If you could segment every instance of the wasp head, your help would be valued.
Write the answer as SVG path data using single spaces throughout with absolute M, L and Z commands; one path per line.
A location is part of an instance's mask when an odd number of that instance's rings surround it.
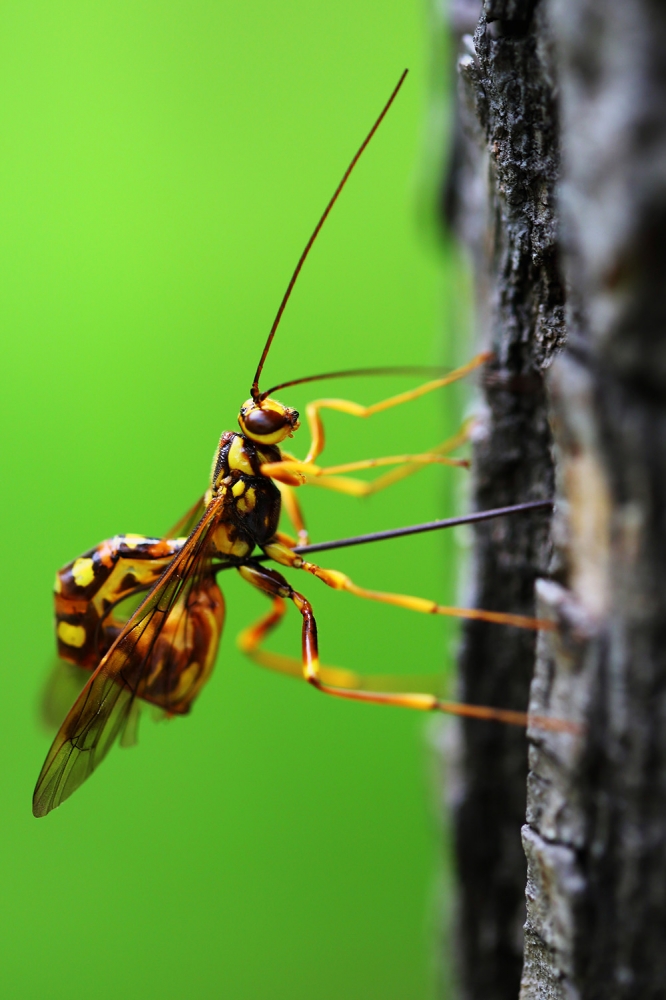
M 285 406 L 276 400 L 269 398 L 256 401 L 250 397 L 241 408 L 238 420 L 242 433 L 259 444 L 273 445 L 277 444 L 293 434 L 299 428 L 299 413 L 295 410 Z

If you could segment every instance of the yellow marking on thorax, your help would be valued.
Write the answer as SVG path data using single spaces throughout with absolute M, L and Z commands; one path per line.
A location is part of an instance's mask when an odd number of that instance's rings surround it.
M 248 554 L 250 550 L 250 546 L 245 540 L 237 538 L 232 540 L 229 533 L 230 526 L 223 523 L 216 528 L 213 538 L 214 544 L 218 552 L 222 554 L 231 555 L 241 558 Z
M 62 590 L 62 583 L 59 572 L 57 572 L 55 577 L 54 586 L 54 591 L 56 594 L 60 594 Z
M 82 587 L 86 587 L 94 580 L 94 563 L 92 558 L 87 557 L 76 559 L 72 566 L 72 575 L 77 586 Z
M 125 544 L 130 548 L 135 548 L 141 543 L 145 541 L 145 536 L 136 534 L 127 534 L 122 536 Z
M 246 486 L 245 482 L 242 480 L 238 480 L 232 488 L 232 492 L 233 496 L 238 498 L 242 495 L 245 490 Z
M 236 508 L 242 513 L 247 513 L 253 510 L 256 505 L 256 492 L 254 487 L 250 487 L 244 495 L 237 501 Z
M 78 648 L 82 647 L 86 640 L 86 635 L 85 628 L 80 625 L 75 625 L 65 622 L 60 622 L 57 627 L 57 634 L 59 639 L 67 645 Z
M 230 469 L 239 471 L 248 475 L 252 476 L 254 473 L 244 448 L 242 436 L 236 436 L 230 446 L 227 459 L 228 465 Z

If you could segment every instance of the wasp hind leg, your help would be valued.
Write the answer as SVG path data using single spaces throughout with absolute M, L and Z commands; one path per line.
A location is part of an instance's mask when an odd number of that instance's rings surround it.
M 495 721 L 524 727 L 530 724 L 543 728 L 570 732 L 572 728 L 570 724 L 562 720 L 529 715 L 524 712 L 454 702 L 442 699 L 434 692 L 407 690 L 379 690 L 380 687 L 415 685 L 416 678 L 402 678 L 362 676 L 350 671 L 322 666 L 319 661 L 317 628 L 312 606 L 302 594 L 294 590 L 280 573 L 255 564 L 247 564 L 238 568 L 239 572 L 245 580 L 273 599 L 273 607 L 269 613 L 239 636 L 239 645 L 254 661 L 267 668 L 291 676 L 300 676 L 322 693 L 349 700 L 407 708 L 420 711 L 435 711 L 472 718 Z M 265 636 L 284 618 L 287 599 L 292 601 L 302 617 L 302 661 L 260 649 Z
M 254 586 L 273 598 L 271 610 L 257 622 L 242 631 L 237 638 L 238 647 L 258 665 L 278 673 L 302 680 L 304 676 L 302 660 L 264 649 L 262 645 L 266 638 L 281 622 L 288 609 L 285 598 L 290 599 L 289 586 L 286 580 L 273 571 L 270 575 L 266 570 L 252 566 L 240 568 L 241 575 Z M 364 676 L 346 669 L 319 664 L 319 676 L 324 682 L 335 687 L 358 690 L 367 689 L 373 685 L 394 690 L 411 688 L 417 683 L 419 687 L 432 688 L 436 692 L 442 685 L 442 676 L 437 674 L 414 677 L 383 675 Z
M 263 649 L 262 644 L 268 635 L 280 624 L 286 613 L 287 607 L 286 600 L 292 600 L 300 610 L 299 601 L 307 603 L 304 597 L 293 590 L 281 574 L 255 564 L 249 564 L 239 567 L 239 573 L 243 578 L 272 599 L 272 609 L 257 622 L 242 631 L 239 635 L 237 641 L 239 648 L 257 664 L 272 671 L 299 679 L 304 679 L 303 663 L 295 658 Z M 357 674 L 343 669 L 320 666 L 320 672 L 330 684 L 354 688 L 360 685 L 361 679 Z M 312 615 L 311 626 L 316 636 L 316 624 Z

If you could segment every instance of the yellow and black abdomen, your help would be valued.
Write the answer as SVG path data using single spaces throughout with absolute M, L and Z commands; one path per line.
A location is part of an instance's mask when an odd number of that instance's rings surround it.
M 123 627 L 125 620 L 116 616 L 122 601 L 136 595 L 142 595 L 153 586 L 183 545 L 184 539 L 157 539 L 138 535 L 126 534 L 104 541 L 57 572 L 55 583 L 55 614 L 59 657 L 87 669 L 94 670 Z

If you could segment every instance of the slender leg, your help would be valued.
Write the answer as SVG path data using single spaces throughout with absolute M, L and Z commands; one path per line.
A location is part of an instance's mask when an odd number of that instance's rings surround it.
M 241 648 L 264 666 L 295 677 L 299 665 L 301 675 L 306 681 L 322 693 L 350 700 L 408 708 L 421 711 L 440 711 L 445 713 L 524 726 L 528 724 L 556 731 L 577 732 L 576 728 L 564 720 L 529 715 L 525 712 L 470 705 L 442 700 L 432 693 L 408 691 L 400 692 L 362 689 L 360 684 L 372 682 L 372 678 L 362 678 L 351 672 L 319 666 L 317 628 L 311 604 L 303 595 L 293 589 L 280 573 L 257 564 L 247 564 L 238 568 L 241 576 L 255 587 L 273 598 L 273 608 L 260 622 L 244 631 L 239 638 Z M 286 599 L 292 601 L 302 616 L 302 659 L 300 664 L 292 659 L 261 651 L 258 647 L 268 632 L 277 625 L 284 615 Z
M 416 388 L 369 406 L 365 406 L 343 399 L 322 399 L 314 401 L 307 406 L 306 413 L 311 432 L 311 445 L 305 460 L 306 463 L 313 463 L 323 450 L 325 445 L 325 433 L 320 414 L 321 409 L 332 409 L 361 418 L 366 418 L 390 408 L 409 402 L 419 397 L 463 378 L 492 357 L 491 353 L 485 352 L 478 355 L 467 364 L 444 377 L 424 384 Z
M 301 507 L 294 489 L 287 484 L 276 481 L 281 494 L 284 507 L 293 525 L 297 532 L 298 540 L 295 544 L 301 545 L 305 545 L 309 544 L 309 535 L 305 523 Z
M 345 493 L 353 493 L 357 495 L 368 495 L 376 493 L 391 486 L 395 483 L 414 474 L 425 466 L 417 463 L 408 463 L 380 476 L 376 479 L 369 483 L 361 480 L 354 480 L 353 482 L 363 484 L 360 488 L 356 486 L 350 488 L 344 485 L 341 489 L 339 485 L 341 479 L 314 478 L 308 481 L 308 484 L 330 489 Z M 474 421 L 472 417 L 464 422 L 460 430 L 453 436 L 431 450 L 432 454 L 447 455 L 468 441 Z M 345 484 L 351 480 L 344 478 Z
M 468 619 L 478 620 L 532 630 L 554 630 L 555 626 L 552 622 L 527 616 L 477 609 L 469 609 L 439 605 L 430 599 L 371 590 L 357 586 L 346 574 L 336 570 L 325 569 L 308 561 L 280 544 L 272 542 L 263 547 L 269 557 L 282 565 L 309 572 L 333 589 L 346 591 L 359 597 L 404 608 L 421 613 Z
M 272 608 L 264 617 L 241 632 L 236 640 L 239 648 L 257 664 L 273 671 L 302 680 L 303 676 L 303 664 L 297 658 L 262 649 L 261 645 L 267 636 L 282 620 L 286 611 L 286 603 L 282 597 L 273 597 Z M 346 669 L 319 664 L 319 675 L 324 682 L 335 687 L 363 690 L 377 689 L 391 691 L 410 691 L 415 687 L 435 693 L 441 689 L 443 679 L 441 674 L 407 675 L 362 675 Z M 256 586 L 254 573 L 244 577 Z
M 455 467 L 469 468 L 469 460 L 454 458 L 433 452 L 419 454 L 392 456 L 384 456 L 327 467 L 321 467 L 296 460 L 285 460 L 273 463 L 264 463 L 261 467 L 262 474 L 272 478 L 279 483 L 287 479 L 292 483 L 294 475 L 302 475 L 313 481 L 320 477 L 333 477 L 348 472 L 353 472 L 390 465 L 411 465 L 422 466 L 432 464 L 440 464 Z M 365 483 L 365 487 L 371 487 L 372 483 Z M 348 480 L 348 482 L 362 482 Z
M 257 622 L 240 633 L 237 640 L 239 648 L 257 664 L 273 671 L 303 680 L 303 667 L 301 661 L 295 658 L 262 649 L 261 644 L 269 633 L 280 623 L 286 613 L 287 605 L 282 596 L 274 596 L 271 610 Z M 327 682 L 335 686 L 355 688 L 361 686 L 362 678 L 353 672 L 342 669 L 321 666 L 320 669 Z M 268 593 L 265 569 L 258 574 L 254 571 L 254 567 L 241 567 L 240 572 L 243 577 L 264 592 Z M 275 580 L 271 578 L 270 586 L 275 585 Z M 284 580 L 282 586 L 289 586 Z
M 275 538 L 281 543 L 292 549 L 299 545 L 299 542 L 296 538 L 278 530 L 275 534 Z

